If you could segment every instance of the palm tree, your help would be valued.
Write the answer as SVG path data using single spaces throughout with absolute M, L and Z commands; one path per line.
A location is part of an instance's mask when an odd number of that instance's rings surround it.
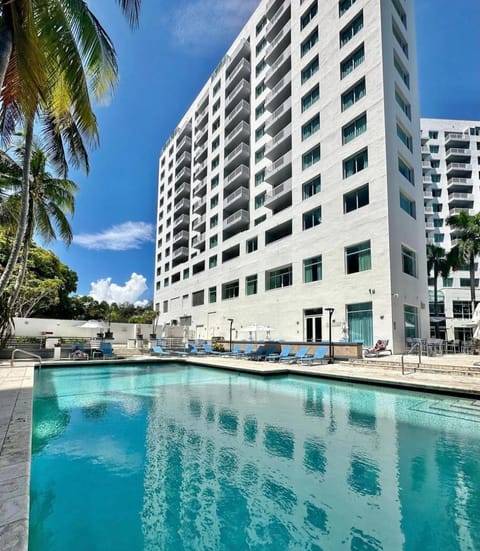
M 475 309 L 476 296 L 475 279 L 475 259 L 480 253 L 480 213 L 473 215 L 469 215 L 466 211 L 462 211 L 458 214 L 448 217 L 446 223 L 453 229 L 452 233 L 458 237 L 459 243 L 452 248 L 451 255 L 457 269 L 462 265 L 468 264 L 470 275 L 471 310 L 472 316 Z
M 451 270 L 454 266 L 454 261 L 451 254 L 446 252 L 443 248 L 432 244 L 427 244 L 427 274 L 433 273 L 434 299 L 434 308 L 433 315 L 437 317 L 438 311 L 438 277 L 440 274 L 443 278 L 447 278 Z M 438 338 L 438 323 L 435 323 L 435 337 Z
M 36 115 L 40 114 L 46 129 L 44 133 L 48 141 L 48 154 L 58 170 L 66 177 L 68 169 L 65 150 L 69 150 L 70 162 L 89 170 L 85 142 L 96 145 L 98 141 L 97 127 L 90 100 L 90 92 L 100 98 L 113 89 L 118 73 L 115 50 L 107 34 L 83 0 L 0 0 L 1 11 L 0 28 L 0 80 L 3 72 L 6 76 L 0 98 L 2 108 L 0 116 L 0 132 L 5 139 L 9 138 L 19 120 L 25 120 L 25 149 L 22 179 L 21 206 L 18 225 L 10 256 L 0 276 L 0 297 L 4 294 L 19 256 L 27 229 L 29 208 L 30 162 L 33 143 L 33 128 Z M 140 0 L 117 0 L 133 27 L 138 21 Z M 8 58 L 7 70 L 1 67 Z M 19 25 L 23 31 L 17 33 Z M 32 54 L 32 59 L 28 59 L 28 53 Z M 23 75 L 24 68 L 28 75 Z

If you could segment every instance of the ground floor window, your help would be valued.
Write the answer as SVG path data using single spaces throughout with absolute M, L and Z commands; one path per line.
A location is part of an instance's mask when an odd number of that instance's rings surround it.
M 322 341 L 322 320 L 323 308 L 315 308 L 311 309 L 304 310 L 304 338 L 306 342 L 318 342 Z
M 414 306 L 406 305 L 404 307 L 404 314 L 405 336 L 407 338 L 418 338 L 419 336 L 418 308 Z
M 266 272 L 266 276 L 265 280 L 266 286 L 266 290 L 269 290 L 289 286 L 293 284 L 293 279 L 292 264 L 284 267 L 269 271 Z
M 362 342 L 364 346 L 368 347 L 373 345 L 373 317 L 372 302 L 366 302 L 347 305 L 347 318 L 349 337 L 349 342 Z

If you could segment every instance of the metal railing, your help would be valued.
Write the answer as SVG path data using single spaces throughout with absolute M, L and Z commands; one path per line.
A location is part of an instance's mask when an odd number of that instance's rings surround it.
M 14 349 L 12 353 L 11 362 L 11 367 L 15 366 L 14 365 L 15 355 L 16 352 L 20 352 L 28 356 L 30 356 L 38 359 L 39 361 L 39 370 L 41 367 L 41 356 L 32 353 L 21 349 Z
M 406 355 L 410 355 L 411 353 L 416 351 L 418 355 L 418 359 L 417 368 L 421 368 L 420 367 L 422 360 L 422 345 L 421 341 L 419 341 L 414 343 L 408 351 L 401 355 L 401 367 L 402 375 L 405 375 L 405 367 L 404 358 Z M 414 371 L 415 373 L 415 368 Z

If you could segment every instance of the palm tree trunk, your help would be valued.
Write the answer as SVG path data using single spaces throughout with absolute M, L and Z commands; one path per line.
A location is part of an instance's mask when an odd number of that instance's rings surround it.
M 25 276 L 26 272 L 28 258 L 29 252 L 30 236 L 28 230 L 24 242 L 22 252 L 22 257 L 20 261 L 19 271 L 17 277 L 16 281 L 9 300 L 9 308 L 8 308 L 10 312 L 15 312 L 15 308 Z
M 4 17 L 2 16 L 0 26 L 0 89 L 2 89 L 5 78 L 13 47 L 13 39 L 11 29 L 6 25 Z
M 8 284 L 16 263 L 18 259 L 28 226 L 28 221 L 30 198 L 29 188 L 30 184 L 30 165 L 33 142 L 33 130 L 34 116 L 27 117 L 26 126 L 25 149 L 23 164 L 22 185 L 21 200 L 21 205 L 20 218 L 14 242 L 7 263 L 3 272 L 0 277 L 0 298 L 4 295 Z

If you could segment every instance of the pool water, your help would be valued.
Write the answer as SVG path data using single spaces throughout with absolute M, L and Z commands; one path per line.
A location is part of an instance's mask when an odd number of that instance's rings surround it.
M 480 550 L 480 401 L 288 376 L 265 378 L 172 363 L 161 366 L 149 366 L 42 369 L 35 381 L 29 550 L 33 551 L 242 550 L 439 550 Z

